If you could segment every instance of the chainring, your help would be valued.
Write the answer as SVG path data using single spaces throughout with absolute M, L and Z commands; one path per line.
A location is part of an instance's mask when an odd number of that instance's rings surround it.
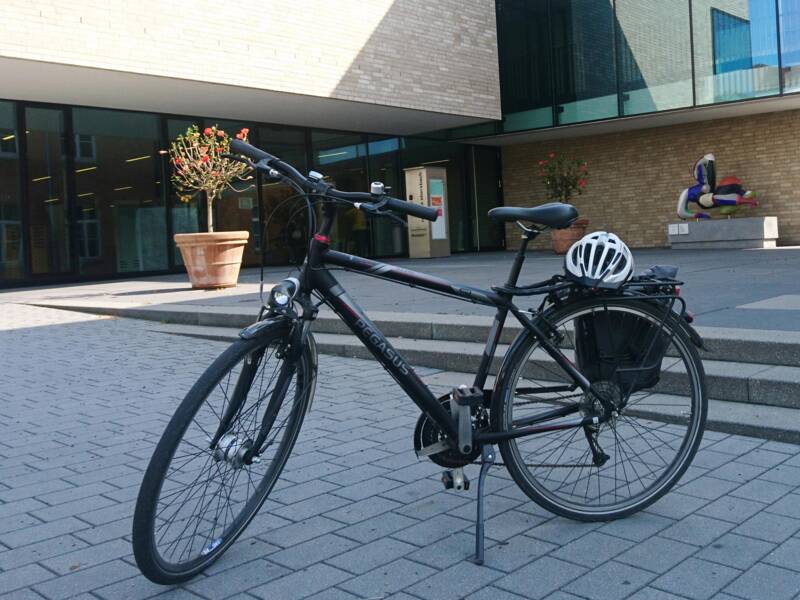
M 442 431 L 438 424 L 425 413 L 421 413 L 416 424 L 414 434 L 414 448 L 417 453 L 424 448 L 448 439 L 446 434 Z M 450 469 L 462 467 L 475 461 L 480 455 L 481 450 L 479 445 L 475 444 L 472 451 L 468 454 L 463 454 L 456 449 L 451 447 L 444 451 L 432 454 L 427 457 L 437 465 Z M 480 407 L 473 410 L 472 418 L 474 426 L 476 423 L 480 426 L 489 422 L 484 408 Z M 450 402 L 450 394 L 437 399 L 449 414 L 451 413 Z

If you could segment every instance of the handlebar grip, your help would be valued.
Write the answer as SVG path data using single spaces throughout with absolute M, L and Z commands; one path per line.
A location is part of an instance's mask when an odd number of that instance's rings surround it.
M 231 151 L 245 156 L 256 162 L 265 159 L 268 161 L 274 160 L 276 158 L 268 153 L 255 147 L 248 143 L 237 139 L 230 140 L 230 147 Z
M 434 207 L 428 207 L 390 197 L 386 197 L 386 207 L 392 210 L 431 221 L 436 221 L 440 211 Z

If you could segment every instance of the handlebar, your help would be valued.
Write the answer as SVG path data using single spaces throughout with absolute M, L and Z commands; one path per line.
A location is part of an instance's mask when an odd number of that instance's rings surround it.
M 231 151 L 245 156 L 255 162 L 263 160 L 270 162 L 278 159 L 268 153 L 255 147 L 248 143 L 238 139 L 232 139 L 230 142 L 230 147 Z
M 344 192 L 330 188 L 327 195 L 340 199 L 360 204 L 372 205 L 376 208 L 387 208 L 391 210 L 431 221 L 436 221 L 438 214 L 438 209 L 420 205 L 384 195 L 380 196 L 374 195 L 368 192 Z
M 374 195 L 368 192 L 343 192 L 328 186 L 323 195 L 352 202 L 370 209 L 377 210 L 384 208 L 412 216 L 432 221 L 436 221 L 439 214 L 438 208 L 424 206 L 384 195 Z M 304 176 L 293 167 L 274 156 L 241 140 L 235 139 L 230 141 L 230 147 L 231 151 L 244 156 L 256 163 L 264 162 L 267 167 L 274 169 L 306 190 L 319 193 L 319 187 L 318 182 L 313 181 Z

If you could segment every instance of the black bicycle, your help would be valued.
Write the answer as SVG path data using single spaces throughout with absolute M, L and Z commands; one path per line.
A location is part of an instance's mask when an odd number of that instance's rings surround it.
M 421 410 L 413 441 L 416 453 L 444 467 L 444 486 L 462 490 L 469 486 L 462 467 L 480 460 L 475 561 L 483 561 L 483 490 L 486 473 L 495 459 L 494 444 L 499 444 L 502 460 L 515 482 L 532 500 L 556 514 L 587 522 L 625 517 L 655 502 L 681 478 L 701 442 L 707 409 L 703 367 L 696 348 L 703 342 L 692 328 L 676 279 L 655 270 L 614 289 L 591 288 L 559 275 L 532 285 L 517 285 L 527 246 L 543 229 L 568 227 L 578 212 L 566 203 L 529 208 L 496 207 L 489 216 L 519 223 L 523 238 L 505 285 L 480 289 L 336 251 L 329 244 L 338 204 L 346 203 L 373 216 L 391 212 L 435 221 L 436 209 L 389 197 L 379 182 L 367 193 L 341 192 L 328 185 L 318 173 L 302 174 L 276 157 L 236 140 L 231 150 L 270 179 L 290 184 L 307 203 L 312 236 L 298 277 L 285 280 L 272 289 L 257 321 L 211 364 L 180 404 L 155 449 L 139 492 L 133 524 L 133 544 L 136 561 L 145 576 L 161 584 L 181 583 L 206 569 L 229 548 L 259 511 L 284 468 L 312 403 L 317 377 L 317 353 L 311 327 L 321 304 L 331 307 Z M 436 397 L 331 274 L 331 266 L 497 308 L 475 380 L 441 397 Z M 505 354 L 492 386 L 486 385 L 504 324 L 510 312 L 524 327 Z M 537 309 L 521 309 L 513 299 L 542 297 Z

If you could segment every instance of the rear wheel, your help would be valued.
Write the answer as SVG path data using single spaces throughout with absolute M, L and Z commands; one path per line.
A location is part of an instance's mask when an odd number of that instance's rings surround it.
M 284 355 L 291 325 L 287 322 L 277 322 L 262 331 L 257 339 L 235 341 L 203 374 L 176 410 L 156 448 L 145 474 L 136 505 L 133 528 L 133 545 L 136 562 L 144 575 L 155 583 L 172 584 L 187 580 L 201 572 L 222 555 L 255 516 L 270 492 L 288 459 L 313 396 L 316 377 L 316 356 L 312 336 L 295 366 L 288 365 Z M 256 457 L 250 457 L 260 437 L 264 440 Z M 281 386 L 281 372 L 289 384 Z M 220 440 L 212 447 L 214 437 Z
M 540 433 L 503 442 L 499 445 L 506 466 L 518 486 L 537 503 L 560 516 L 589 521 L 608 520 L 630 515 L 656 501 L 677 482 L 692 460 L 701 440 L 707 411 L 703 366 L 683 323 L 664 306 L 648 302 L 591 299 L 548 311 L 541 329 L 554 333 L 551 339 L 593 384 L 593 389 L 615 408 L 615 416 L 602 424 Z M 539 342 L 526 331 L 514 342 L 499 376 L 492 409 L 493 429 L 504 432 L 533 423 L 540 414 L 560 407 L 573 412 L 547 424 L 558 424 L 584 416 L 602 416 L 603 407 L 594 394 L 586 394 L 570 385 L 573 381 L 541 348 Z

